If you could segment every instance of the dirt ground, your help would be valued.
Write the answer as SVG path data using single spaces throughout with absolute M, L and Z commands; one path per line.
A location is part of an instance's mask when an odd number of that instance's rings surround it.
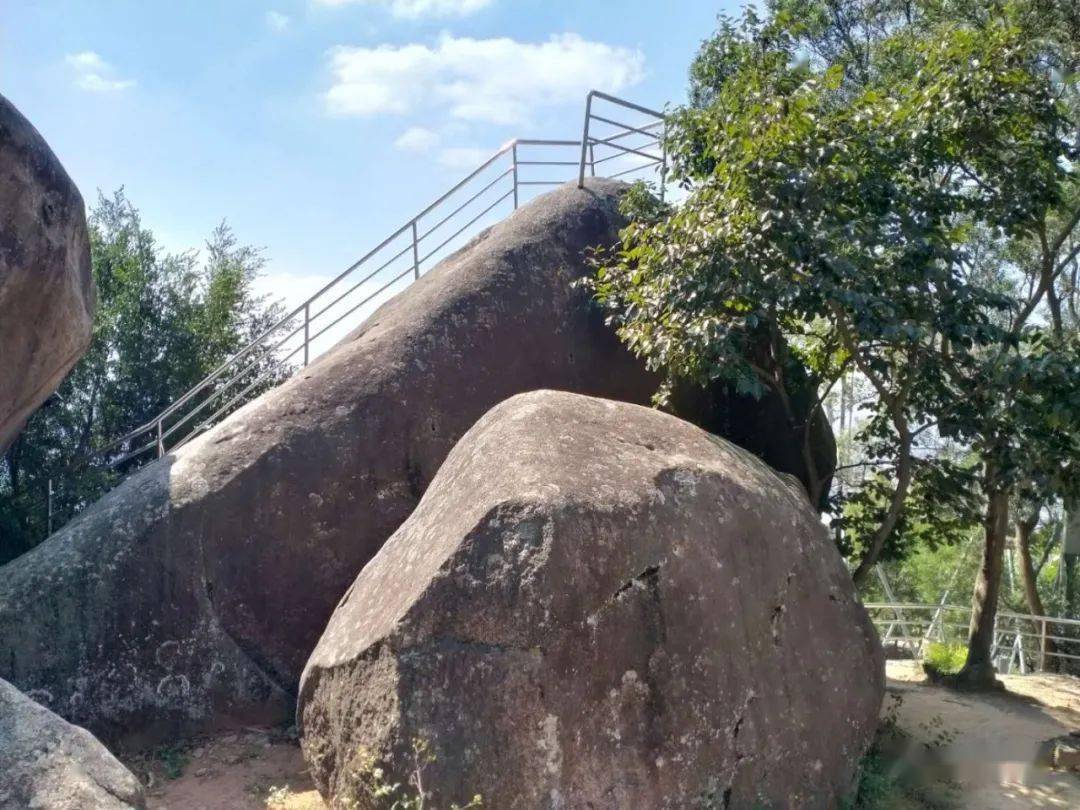
M 907 767 L 920 774 L 930 786 L 930 794 L 949 797 L 942 805 L 983 810 L 1012 810 L 1016 808 L 1080 808 L 1080 776 L 1052 771 L 1040 762 L 1045 759 L 1044 742 L 1080 729 L 1080 678 L 1052 675 L 1002 676 L 1007 691 L 997 694 L 964 695 L 925 683 L 921 668 L 909 661 L 889 661 L 887 666 L 888 694 L 882 716 L 891 715 L 910 740 L 905 751 L 892 767 Z
M 314 788 L 295 739 L 280 730 L 247 729 L 195 742 L 182 748 L 161 748 L 127 764 L 148 784 L 148 810 L 326 810 L 327 806 Z
M 1017 810 L 1021 808 L 1080 808 L 1080 776 L 1054 772 L 1039 764 L 1045 741 L 1080 729 L 1080 679 L 1053 675 L 1004 676 L 1007 692 L 989 695 L 965 695 L 927 684 L 920 669 L 910 661 L 890 661 L 887 668 L 888 692 L 882 718 L 893 721 L 903 733 L 888 758 L 891 773 L 904 772 L 922 785 L 916 797 L 897 798 L 892 810 L 967 808 L 974 810 Z M 127 764 L 150 786 L 148 810 L 328 810 L 309 778 L 296 740 L 281 730 L 246 729 L 178 748 L 163 748 Z

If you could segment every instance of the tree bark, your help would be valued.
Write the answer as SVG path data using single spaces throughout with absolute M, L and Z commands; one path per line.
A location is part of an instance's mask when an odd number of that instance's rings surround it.
M 964 688 L 982 689 L 995 687 L 997 683 L 995 666 L 991 656 L 994 640 L 994 633 L 1009 520 L 1009 495 L 1007 491 L 993 490 L 988 495 L 984 524 L 984 544 L 983 555 L 975 585 L 973 596 L 967 660 L 954 680 L 955 684 Z
M 1034 569 L 1036 580 L 1044 568 L 1054 550 L 1062 545 L 1064 538 L 1064 521 L 1056 521 L 1054 531 L 1051 539 L 1045 546 L 1039 562 Z
M 1031 536 L 1038 523 L 1038 509 L 1032 516 L 1017 521 L 1015 540 L 1021 563 L 1021 576 L 1029 612 L 1036 616 L 1045 616 L 1046 612 L 1037 587 L 1037 573 L 1033 564 L 1030 546 Z M 1045 643 L 1045 669 L 1055 671 L 1057 659 L 1053 654 L 1058 652 L 1052 639 L 1046 638 Z M 1053 626 L 1047 622 L 1047 633 L 1053 635 Z M 1037 623 L 1035 633 L 1041 632 L 1041 623 Z
M 894 421 L 900 437 L 900 451 L 897 463 L 897 476 L 896 485 L 884 518 L 873 534 L 865 554 L 852 575 L 855 587 L 861 587 L 879 558 L 886 542 L 895 528 L 903 512 L 912 477 L 912 464 L 911 453 L 912 437 L 906 421 L 902 416 Z

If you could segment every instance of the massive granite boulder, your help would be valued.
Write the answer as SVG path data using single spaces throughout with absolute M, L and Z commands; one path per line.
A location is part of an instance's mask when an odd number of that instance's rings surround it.
M 304 671 L 297 717 L 304 753 L 321 792 L 344 806 L 379 808 L 371 792 L 376 783 L 408 785 L 418 767 L 413 744 L 423 740 L 422 781 L 432 803 L 441 807 L 481 794 L 485 805 L 503 810 L 548 808 L 831 807 L 851 786 L 858 761 L 873 736 L 884 689 L 883 660 L 875 631 L 859 602 L 841 558 L 802 490 L 738 447 L 655 409 L 542 390 L 514 397 L 493 409 L 456 445 L 415 511 L 358 577 L 341 602 Z
M 589 272 L 582 256 L 587 247 L 612 242 L 622 222 L 617 209 L 623 184 L 596 180 L 581 191 L 572 184 L 539 198 L 464 247 L 376 312 L 348 338 L 290 381 L 248 405 L 211 431 L 136 474 L 39 547 L 0 570 L 0 676 L 43 695 L 49 707 L 110 741 L 130 732 L 175 734 L 210 720 L 274 721 L 290 716 L 300 672 L 341 595 L 364 565 L 409 515 L 452 446 L 491 406 L 516 393 L 549 387 L 647 404 L 658 381 L 624 350 L 575 280 Z
M 101 743 L 85 730 L 72 725 L 33 701 L 5 681 L 0 680 L 0 808 L 55 810 L 130 810 L 144 807 L 143 789 L 137 778 L 109 753 Z
M 9 101 L 0 95 L 0 454 L 4 453 L 30 416 L 51 394 L 88 347 L 91 336 L 94 296 L 84 204 L 79 192 L 43 138 Z
M 362 326 L 308 368 L 179 450 L 137 473 L 40 546 L 0 569 L 0 676 L 43 697 L 49 707 L 110 741 L 131 731 L 173 733 L 215 717 L 271 722 L 291 716 L 298 677 L 338 600 L 361 568 L 410 513 L 452 446 L 486 410 L 514 393 L 547 387 L 647 403 L 656 381 L 624 350 L 574 280 L 588 272 L 582 256 L 588 247 L 613 241 L 621 223 L 617 203 L 623 184 L 595 180 L 582 190 L 568 185 L 535 201 L 476 239 L 375 312 Z

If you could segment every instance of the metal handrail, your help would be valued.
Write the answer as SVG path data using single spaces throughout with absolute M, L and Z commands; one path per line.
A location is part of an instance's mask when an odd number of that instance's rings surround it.
M 302 353 L 300 368 L 312 362 L 312 344 L 355 312 L 403 282 L 419 279 L 428 262 L 511 198 L 514 211 L 520 206 L 522 189 L 562 185 L 570 177 L 527 177 L 523 173 L 572 167 L 581 185 L 588 170 L 595 177 L 597 166 L 618 157 L 632 155 L 647 162 L 619 172 L 613 177 L 660 167 L 661 178 L 666 177 L 666 156 L 646 151 L 663 146 L 664 114 L 596 90 L 587 95 L 584 140 L 514 138 L 304 301 L 287 312 L 149 420 L 82 458 L 82 462 L 99 458 L 106 468 L 117 468 L 154 450 L 158 457 L 194 438 L 279 373 L 287 378 L 297 368 L 295 358 Z M 593 101 L 601 101 L 650 118 L 646 123 L 625 123 L 593 112 Z M 432 236 L 457 216 L 467 220 L 445 238 Z M 527 150 L 581 150 L 570 155 L 529 154 Z M 595 135 L 590 128 L 598 123 L 615 129 L 614 134 Z M 492 178 L 486 173 L 507 157 L 508 165 Z M 401 239 L 405 245 L 386 259 L 383 253 Z M 438 212 L 438 222 L 421 229 L 422 220 Z M 369 294 L 362 287 L 379 280 L 378 288 Z M 394 264 L 405 259 L 409 267 L 396 270 Z M 634 137 L 649 139 L 644 143 L 623 142 Z M 608 149 L 615 154 L 596 156 L 597 149 Z M 49 510 L 52 516 L 53 495 L 50 481 Z M 462 202 L 455 197 L 462 192 L 469 194 Z M 393 277 L 382 284 L 384 270 Z M 187 426 L 188 432 L 169 444 Z M 357 304 L 352 301 L 354 294 L 362 298 Z M 479 213 L 465 211 L 475 205 Z M 340 306 L 344 313 L 330 312 Z
M 945 604 L 938 605 L 915 603 L 889 602 L 871 602 L 863 604 L 866 609 L 884 609 L 935 610 L 940 609 L 970 613 L 971 606 Z M 1065 617 L 1046 616 L 1033 614 L 1026 614 L 1005 610 L 999 610 L 996 615 L 1003 617 L 1036 621 L 1044 621 L 1076 626 L 1080 627 L 1080 619 L 1073 619 Z
M 248 364 L 249 368 L 293 337 L 304 327 L 299 326 L 268 349 L 262 344 L 268 337 L 303 315 L 305 327 L 317 318 L 413 248 L 407 246 L 313 315 L 310 308 L 339 284 L 395 240 L 415 228 L 418 222 L 487 169 L 500 158 L 522 146 L 577 146 L 579 142 L 532 139 L 515 139 L 502 147 L 456 184 L 311 296 L 268 327 L 247 345 L 221 364 L 151 420 L 121 436 L 98 452 L 106 453 L 152 430 L 157 430 L 162 423 L 250 355 L 255 354 L 257 358 Z M 420 241 L 461 211 L 500 180 L 517 170 L 511 167 L 452 211 L 437 224 L 414 241 Z M 339 319 L 305 340 L 305 347 L 338 323 Z M 464 228 L 418 261 L 428 259 L 464 230 Z M 132 453 L 127 453 L 109 465 L 114 466 L 132 459 Z M 150 448 L 144 446 L 135 451 L 135 455 Z M 225 383 L 225 388 L 236 380 L 235 376 Z M 413 267 L 414 275 L 419 276 L 418 268 Z M 507 198 L 507 193 L 496 202 L 501 202 Z M 159 448 L 159 455 L 164 454 L 164 448 Z M 478 216 L 465 226 L 474 224 Z M 366 298 L 359 306 L 371 300 Z
M 1048 641 L 1058 646 L 1072 645 L 1080 653 L 1080 619 L 1020 613 L 999 609 L 994 630 L 992 658 L 997 659 L 1003 650 L 1006 670 L 1011 672 L 1015 665 L 1023 675 L 1030 670 L 1044 671 L 1048 660 L 1080 661 L 1080 655 L 1049 648 Z M 948 630 L 954 630 L 963 639 L 969 624 L 942 619 L 945 611 L 970 617 L 972 607 L 959 605 L 907 603 L 890 601 L 865 603 L 864 607 L 872 613 L 879 612 L 885 614 L 871 619 L 881 633 L 883 642 L 903 643 L 916 658 L 922 658 L 930 642 L 947 640 Z M 1059 635 L 1059 628 L 1076 628 L 1077 636 Z M 1029 624 L 1036 632 L 1024 631 Z M 896 628 L 901 628 L 900 634 L 893 633 Z
M 213 371 L 150 421 L 119 438 L 102 450 L 103 452 L 154 427 L 163 419 L 174 413 L 200 391 L 220 377 L 222 373 L 261 344 L 263 340 L 282 326 L 306 311 L 310 305 L 348 276 L 395 239 L 409 230 L 411 226 L 456 192 L 522 141 L 516 140 L 505 145 L 454 186 L 386 238 L 382 242 L 351 265 L 302 303 L 265 330 L 247 345 L 221 364 Z M 576 142 L 566 142 L 567 145 L 576 145 Z
M 578 188 L 584 187 L 586 166 L 590 166 L 595 175 L 595 166 L 610 158 L 595 160 L 595 148 L 599 146 L 615 148 L 623 154 L 634 154 L 651 160 L 647 165 L 660 165 L 660 197 L 664 198 L 666 184 L 667 162 L 665 147 L 666 139 L 666 118 L 663 113 L 593 89 L 587 96 L 579 165 Z M 655 120 L 646 125 L 636 127 L 599 115 L 592 110 L 595 100 L 603 101 L 621 108 L 649 116 Z M 639 144 L 640 149 L 630 148 L 613 142 L 635 134 L 645 135 L 651 139 L 647 144 Z M 593 121 L 616 127 L 616 135 L 606 138 L 599 138 L 592 135 Z M 658 145 L 662 150 L 660 155 L 643 152 L 643 147 Z M 650 131 L 657 128 L 662 132 L 658 135 Z M 612 177 L 628 174 L 626 170 Z

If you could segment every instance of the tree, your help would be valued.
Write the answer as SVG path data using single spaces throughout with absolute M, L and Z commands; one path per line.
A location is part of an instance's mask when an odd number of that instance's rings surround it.
M 799 368 L 808 368 L 818 393 L 814 408 L 819 411 L 838 381 L 854 369 L 876 392 L 863 429 L 878 469 L 890 469 L 892 490 L 855 575 L 860 582 L 866 576 L 901 517 L 914 472 L 916 444 L 946 388 L 947 350 L 993 340 L 992 313 L 1007 303 L 999 296 L 964 281 L 954 237 L 957 184 L 939 182 L 947 157 L 940 130 L 912 127 L 914 114 L 925 107 L 933 88 L 911 87 L 900 105 L 892 88 L 868 86 L 853 94 L 841 68 L 799 62 L 797 41 L 781 22 L 762 24 L 750 13 L 740 27 L 728 22 L 705 48 L 691 75 L 720 83 L 705 90 L 695 87 L 690 97 L 706 104 L 677 109 L 668 122 L 672 176 L 691 192 L 683 204 L 654 222 L 640 219 L 624 230 L 621 248 L 600 267 L 595 289 L 629 347 L 667 375 L 668 387 L 681 378 L 705 384 L 722 379 L 742 392 L 790 395 L 790 380 Z
M 1073 4 L 1049 0 L 1008 3 L 776 0 L 765 23 L 749 13 L 741 25 L 725 21 L 691 70 L 691 104 L 672 115 L 667 146 L 675 177 L 689 192 L 684 204 L 654 221 L 638 220 L 625 230 L 620 250 L 604 260 L 595 288 L 628 345 L 671 379 L 726 380 L 743 390 L 782 389 L 794 361 L 809 368 L 824 403 L 836 381 L 854 372 L 873 389 L 859 434 L 870 471 L 839 520 L 862 516 L 864 554 L 854 572 L 860 581 L 903 526 L 917 488 L 934 500 L 944 495 L 960 516 L 978 504 L 985 544 L 975 593 L 968 662 L 958 682 L 983 685 L 993 677 L 989 653 L 1012 499 L 1024 481 L 1036 481 L 1043 498 L 1068 497 L 1074 490 L 1080 426 L 1076 342 L 1057 327 L 1074 314 L 1077 218 L 1075 83 L 1077 12 Z M 761 332 L 768 336 L 768 352 L 747 352 Z M 943 442 L 959 451 L 949 458 L 934 450 Z
M 38 544 L 48 534 L 48 493 L 51 480 L 54 491 L 54 529 L 110 487 L 118 478 L 146 460 L 140 458 L 114 469 L 108 467 L 113 458 L 95 452 L 118 436 L 149 419 L 279 318 L 279 307 L 254 294 L 252 285 L 264 262 L 258 250 L 239 245 L 227 224 L 218 225 L 207 242 L 204 262 L 194 251 L 172 255 L 162 252 L 132 205 L 120 190 L 109 198 L 100 196 L 89 218 L 93 272 L 99 294 L 91 348 L 49 401 L 34 416 L 0 463 L 0 563 Z M 268 362 L 250 372 L 253 376 L 266 370 Z

